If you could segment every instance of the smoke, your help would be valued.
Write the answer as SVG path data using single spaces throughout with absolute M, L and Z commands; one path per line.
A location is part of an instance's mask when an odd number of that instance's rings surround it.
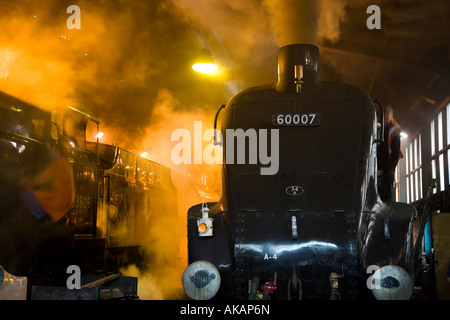
M 193 144 L 194 136 L 194 121 L 202 123 L 202 129 L 201 136 L 208 129 L 212 128 L 215 110 L 212 106 L 204 105 L 202 109 L 180 110 L 182 103 L 173 93 L 166 89 L 160 89 L 155 103 L 152 107 L 151 124 L 143 133 L 141 142 L 133 145 L 147 151 L 147 157 L 172 169 L 172 181 L 177 191 L 177 211 L 175 216 L 158 213 L 159 217 L 152 220 L 149 232 L 154 240 L 145 249 L 148 260 L 144 262 L 145 268 L 138 269 L 134 264 L 120 270 L 123 275 L 139 277 L 138 296 L 146 300 L 178 299 L 183 297 L 181 278 L 187 263 L 187 249 L 186 216 L 188 210 L 191 206 L 208 201 L 218 201 L 220 194 L 220 165 L 214 165 L 189 163 L 178 165 L 174 164 L 171 154 L 174 147 L 180 141 L 172 141 L 171 136 L 175 129 L 186 129 L 192 138 L 190 148 L 200 147 Z
M 346 9 L 350 6 L 358 5 L 365 0 L 352 1 L 348 0 L 251 0 L 247 1 L 231 0 L 227 1 L 209 0 L 178 0 L 173 2 L 175 7 L 179 10 L 181 19 L 187 24 L 198 31 L 197 38 L 201 45 L 211 48 L 214 56 L 222 60 L 221 63 L 233 61 L 227 66 L 233 70 L 233 75 L 242 81 L 245 87 L 276 82 L 277 56 L 279 47 L 290 44 L 299 43 L 306 43 L 318 45 L 338 43 L 341 36 L 340 29 L 342 24 L 348 20 Z M 360 13 L 365 16 L 365 9 Z
M 71 71 L 74 66 L 73 62 L 64 61 L 65 53 L 71 51 L 71 43 L 67 43 L 68 47 L 63 44 L 61 28 L 42 23 L 48 19 L 53 19 L 50 15 L 38 7 L 36 2 L 28 1 L 24 2 L 22 7 L 17 1 L 2 1 L 0 5 L 0 25 L 1 29 L 0 38 L 0 89 L 30 102 L 40 104 L 42 108 L 52 109 L 57 107 L 62 100 L 66 104 L 68 99 L 73 93 L 73 87 L 70 82 L 64 75 Z
M 346 14 L 345 7 L 348 0 L 320 0 L 316 1 L 300 0 L 264 0 L 263 3 L 267 8 L 270 15 L 270 22 L 277 35 L 280 46 L 298 43 L 319 44 L 324 41 L 328 41 L 333 43 L 338 41 L 340 37 L 340 25 L 346 18 Z
M 177 85 L 176 77 L 184 77 L 180 72 L 180 65 L 173 65 L 169 61 L 181 61 L 186 57 L 184 52 L 191 46 L 190 41 L 177 27 L 170 23 L 174 21 L 173 8 L 164 1 L 149 1 L 136 0 L 131 2 L 123 0 L 113 1 L 102 0 L 93 2 L 85 0 L 70 1 L 47 0 L 39 2 L 28 0 L 2 1 L 0 5 L 0 90 L 21 98 L 42 108 L 49 110 L 64 108 L 68 105 L 85 105 L 101 118 L 103 123 L 130 124 L 123 129 L 130 129 L 131 134 L 147 126 L 152 104 L 160 85 Z M 66 22 L 70 15 L 65 12 L 70 4 L 79 5 L 81 12 L 81 29 L 68 29 Z M 172 39 L 166 41 L 160 39 Z
M 347 0 L 321 0 L 319 7 L 320 12 L 319 16 L 318 37 L 320 42 L 327 41 L 332 43 L 336 43 L 340 38 L 340 25 L 347 20 L 346 12 L 345 7 L 346 9 Z
M 92 1 L 85 0 L 69 1 L 47 0 L 38 2 L 30 0 L 0 2 L 0 90 L 49 110 L 64 108 L 68 105 L 85 105 L 100 118 L 102 125 L 119 126 L 135 141 L 151 123 L 152 107 L 161 88 L 167 88 L 174 94 L 204 83 L 190 74 L 189 60 L 204 46 L 210 48 L 215 59 L 228 71 L 231 78 L 240 80 L 240 88 L 274 82 L 276 78 L 276 57 L 279 46 L 291 43 L 307 42 L 316 43 L 322 39 L 336 42 L 339 37 L 339 25 L 345 18 L 345 0 L 299 1 L 261 0 L 238 1 L 184 0 L 132 1 L 120 0 L 110 1 L 106 0 Z M 66 13 L 67 6 L 77 4 L 81 11 L 81 29 L 68 29 L 66 23 L 70 15 Z M 219 105 L 227 100 L 218 101 L 223 96 L 200 100 Z M 113 138 L 118 144 L 123 135 Z

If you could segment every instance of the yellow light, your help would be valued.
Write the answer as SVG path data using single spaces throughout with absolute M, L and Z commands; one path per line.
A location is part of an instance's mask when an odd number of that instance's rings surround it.
M 195 71 L 200 73 L 207 74 L 211 74 L 215 73 L 218 69 L 218 67 L 215 63 L 214 59 L 212 58 L 211 53 L 208 49 L 204 48 L 200 51 L 200 53 L 197 59 L 194 63 L 192 67 Z
M 147 156 L 147 152 L 143 152 L 141 155 L 141 157 L 146 157 Z
M 218 69 L 217 65 L 216 65 L 212 63 L 197 63 L 192 66 L 192 68 L 197 72 L 207 74 L 211 74 L 217 71 Z
M 94 137 L 99 139 L 103 137 L 104 133 L 102 132 L 100 132 Z

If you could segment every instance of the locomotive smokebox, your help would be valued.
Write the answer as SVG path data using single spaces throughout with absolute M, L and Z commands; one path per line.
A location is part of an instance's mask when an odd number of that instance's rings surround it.
M 301 94 L 317 87 L 320 82 L 321 77 L 319 48 L 313 45 L 305 44 L 296 44 L 292 45 L 288 45 L 280 48 L 278 58 L 278 82 L 276 86 L 276 91 L 283 93 L 294 93 Z

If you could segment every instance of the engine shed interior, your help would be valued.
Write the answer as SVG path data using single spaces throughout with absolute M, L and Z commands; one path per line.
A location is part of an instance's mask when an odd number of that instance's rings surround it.
M 17 1 L 0 3 L 0 104 L 0 299 L 45 300 L 105 300 L 109 299 L 176 300 L 236 298 L 284 300 L 294 296 L 309 299 L 385 299 L 397 287 L 396 297 L 418 300 L 450 300 L 450 33 L 450 7 L 446 0 L 302 1 L 266 0 L 232 1 L 185 0 L 125 1 Z M 395 169 L 392 202 L 379 199 L 376 164 L 378 143 L 387 137 L 381 136 L 382 107 L 391 106 L 400 129 L 401 156 Z M 217 71 L 202 75 L 191 68 L 199 56 L 217 64 Z M 389 273 L 380 285 L 388 291 L 377 296 L 372 277 L 386 265 Z M 229 163 L 227 143 L 235 138 L 234 163 Z M 239 138 L 247 148 L 240 160 Z M 190 269 L 195 261 L 209 262 Z M 10 282 L 19 288 L 8 292 Z M 291 46 L 296 54 L 282 50 Z M 403 284 L 413 289 L 405 294 Z M 366 290 L 369 296 L 355 293 Z

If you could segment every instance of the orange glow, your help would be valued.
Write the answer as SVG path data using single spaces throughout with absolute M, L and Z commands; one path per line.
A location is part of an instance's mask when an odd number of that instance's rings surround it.
M 198 227 L 199 232 L 201 233 L 205 233 L 207 231 L 207 227 L 205 223 L 201 223 Z

